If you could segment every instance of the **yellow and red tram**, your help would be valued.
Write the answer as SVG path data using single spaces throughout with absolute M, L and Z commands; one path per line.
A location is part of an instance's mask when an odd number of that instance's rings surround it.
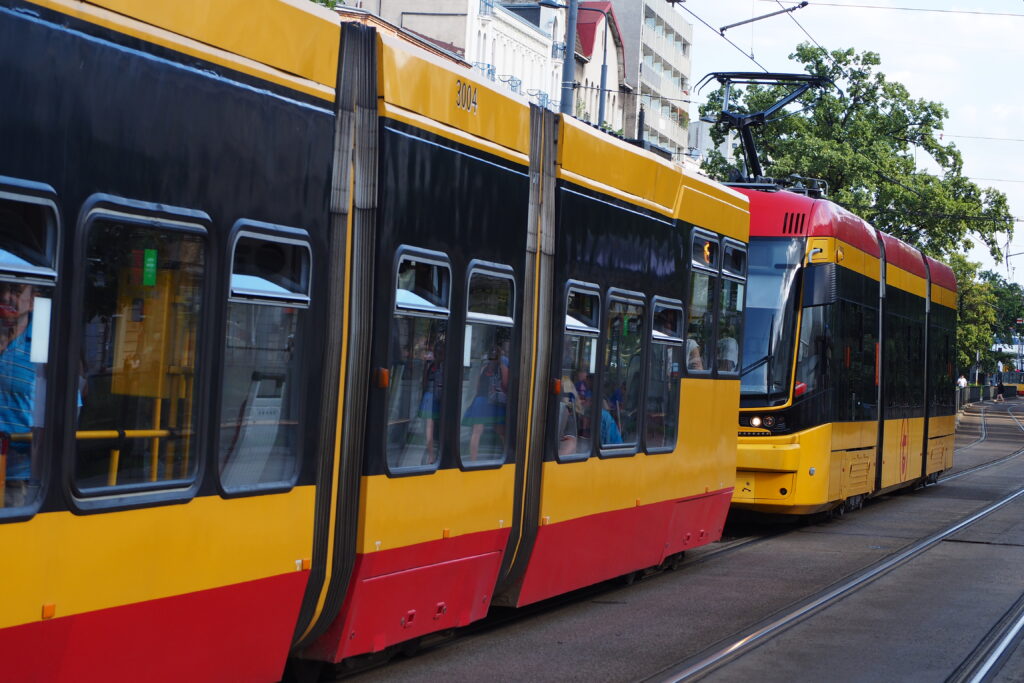
M 952 465 L 954 414 L 952 395 L 957 283 L 950 269 L 827 200 L 772 188 L 740 188 L 751 200 L 750 289 L 746 313 L 737 474 L 733 504 L 738 508 L 787 514 L 856 509 L 868 497 L 897 488 L 932 481 Z
M 720 536 L 735 476 L 735 428 L 749 216 L 747 198 L 652 154 L 499 91 L 457 60 L 422 47 L 365 15 L 344 17 L 302 0 L 156 4 L 133 0 L 1 0 L 0 93 L 10 105 L 0 110 L 0 375 L 0 511 L 0 680 L 277 680 L 288 661 L 336 662 L 479 620 L 493 603 L 520 605 L 660 563 Z

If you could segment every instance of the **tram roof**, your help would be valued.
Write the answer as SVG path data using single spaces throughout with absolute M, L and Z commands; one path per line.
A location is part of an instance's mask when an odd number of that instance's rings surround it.
M 925 258 L 928 264 L 932 283 L 943 287 L 952 291 L 957 291 L 957 281 L 954 272 L 949 266 L 934 259 L 926 256 Z
M 886 262 L 901 269 L 927 280 L 928 276 L 923 256 L 920 251 L 899 239 L 877 230 L 878 235 L 885 247 Z
M 750 198 L 751 222 L 750 236 L 804 237 L 809 236 L 834 237 L 876 258 L 880 256 L 880 250 L 872 226 L 859 217 L 832 202 L 784 190 L 768 191 L 749 188 L 737 188 Z

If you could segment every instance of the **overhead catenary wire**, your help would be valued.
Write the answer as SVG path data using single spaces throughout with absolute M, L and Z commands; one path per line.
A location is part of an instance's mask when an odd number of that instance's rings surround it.
M 1024 14 L 979 11 L 975 10 L 959 10 L 928 8 L 900 7 L 873 5 L 820 2 L 815 0 L 814 6 L 819 7 L 849 8 L 858 9 L 888 10 L 893 11 L 907 11 L 931 13 L 956 14 L 971 15 L 1024 18 Z M 763 2 L 774 2 L 778 0 L 760 0 Z
M 710 24 L 691 10 L 683 5 L 675 5 L 691 15 L 714 33 L 734 47 L 738 51 L 768 74 L 769 70 L 765 67 L 752 56 L 731 40 L 723 35 Z
M 844 78 L 848 77 L 847 72 L 831 54 L 828 50 L 821 45 L 793 15 L 792 13 L 789 13 L 789 17 L 803 32 L 832 62 L 840 72 Z M 779 0 L 775 0 L 780 7 L 785 7 Z

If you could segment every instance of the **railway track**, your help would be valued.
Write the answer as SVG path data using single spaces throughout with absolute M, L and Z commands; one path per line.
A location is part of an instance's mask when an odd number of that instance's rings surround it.
M 654 681 L 696 680 L 726 667 L 729 663 L 887 575 L 895 571 L 963 529 L 1016 501 L 1024 503 L 1024 488 L 1018 489 L 919 540 L 913 540 L 869 565 L 829 580 L 827 587 L 780 610 L 766 620 L 736 632 L 737 636 L 709 648 L 685 651 L 676 664 L 647 679 Z M 491 650 L 495 641 L 503 642 L 513 634 L 531 630 L 540 622 L 560 619 L 560 614 L 615 609 L 631 601 L 638 587 L 620 593 L 622 581 L 604 583 L 521 610 L 503 611 L 478 624 L 460 630 L 456 638 L 423 643 L 420 657 L 395 663 L 370 674 L 370 680 L 413 680 L 432 676 L 432 663 L 422 664 L 421 657 L 441 663 L 441 669 L 462 664 L 466 651 Z M 690 552 L 682 566 L 691 570 L 682 582 L 676 579 L 673 572 L 661 572 L 656 581 L 644 582 L 642 592 L 691 583 L 700 573 L 711 574 L 734 571 L 728 568 L 750 562 L 739 551 L 752 550 L 760 556 L 770 555 L 773 541 L 787 542 L 785 537 L 798 538 L 801 530 L 822 538 L 833 533 L 856 534 L 849 525 L 867 512 L 885 515 L 897 501 L 892 501 L 832 524 L 817 525 L 793 524 L 744 528 L 745 535 Z M 995 671 L 1023 634 L 1020 616 L 1024 609 L 1019 603 L 982 639 L 974 653 L 963 662 L 960 680 L 975 680 L 978 670 Z M 1014 432 L 1024 431 L 1024 424 L 1016 414 L 1017 402 L 1012 402 L 1003 410 L 983 406 L 979 416 L 979 437 L 955 450 L 959 457 L 974 451 L 976 456 L 989 457 L 987 452 L 976 452 L 981 445 L 992 447 L 992 438 L 1010 442 L 1006 417 L 1013 421 Z M 1024 456 L 1024 447 L 1010 453 L 972 465 L 943 477 L 940 482 L 971 481 L 971 477 Z M 928 498 L 909 496 L 904 504 L 927 504 Z M 553 670 L 538 676 L 543 679 L 550 673 L 551 679 L 562 677 Z M 536 673 L 523 673 L 524 678 L 538 677 Z M 1001 425 L 993 430 L 994 419 L 1000 419 Z
M 808 618 L 834 605 L 956 534 L 1023 496 L 1024 490 L 1022 486 L 978 511 L 856 573 L 855 575 L 809 597 L 789 611 L 741 633 L 708 652 L 689 658 L 674 669 L 662 672 L 647 680 L 668 683 L 698 680 L 748 653 Z M 1006 651 L 1008 644 L 1019 638 L 1024 619 L 1024 597 L 1010 611 L 1013 615 L 1004 626 L 997 624 L 991 638 L 992 646 L 973 651 L 969 663 L 965 660 L 964 669 L 968 672 L 988 671 Z

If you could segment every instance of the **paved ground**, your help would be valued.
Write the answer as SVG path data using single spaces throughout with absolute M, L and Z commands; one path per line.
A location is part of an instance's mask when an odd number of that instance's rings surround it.
M 705 652 L 893 552 L 973 512 L 1024 483 L 1024 456 L 1000 465 L 951 479 L 919 491 L 885 496 L 842 519 L 810 526 L 792 525 L 776 536 L 717 555 L 715 546 L 690 554 L 686 567 L 628 586 L 609 585 L 577 595 L 574 601 L 491 630 L 485 630 L 359 676 L 358 680 L 535 681 L 612 681 L 655 680 L 687 658 Z M 940 681 L 945 679 L 1024 590 L 1024 500 L 1020 499 L 920 556 L 865 589 L 792 628 L 759 649 L 709 676 L 709 680 L 805 681 Z M 1006 411 L 1019 409 L 1024 422 L 1024 399 L 972 407 L 964 414 L 958 434 L 955 473 L 1024 447 L 1024 430 Z M 1018 651 L 996 679 L 1024 681 L 1024 656 Z

